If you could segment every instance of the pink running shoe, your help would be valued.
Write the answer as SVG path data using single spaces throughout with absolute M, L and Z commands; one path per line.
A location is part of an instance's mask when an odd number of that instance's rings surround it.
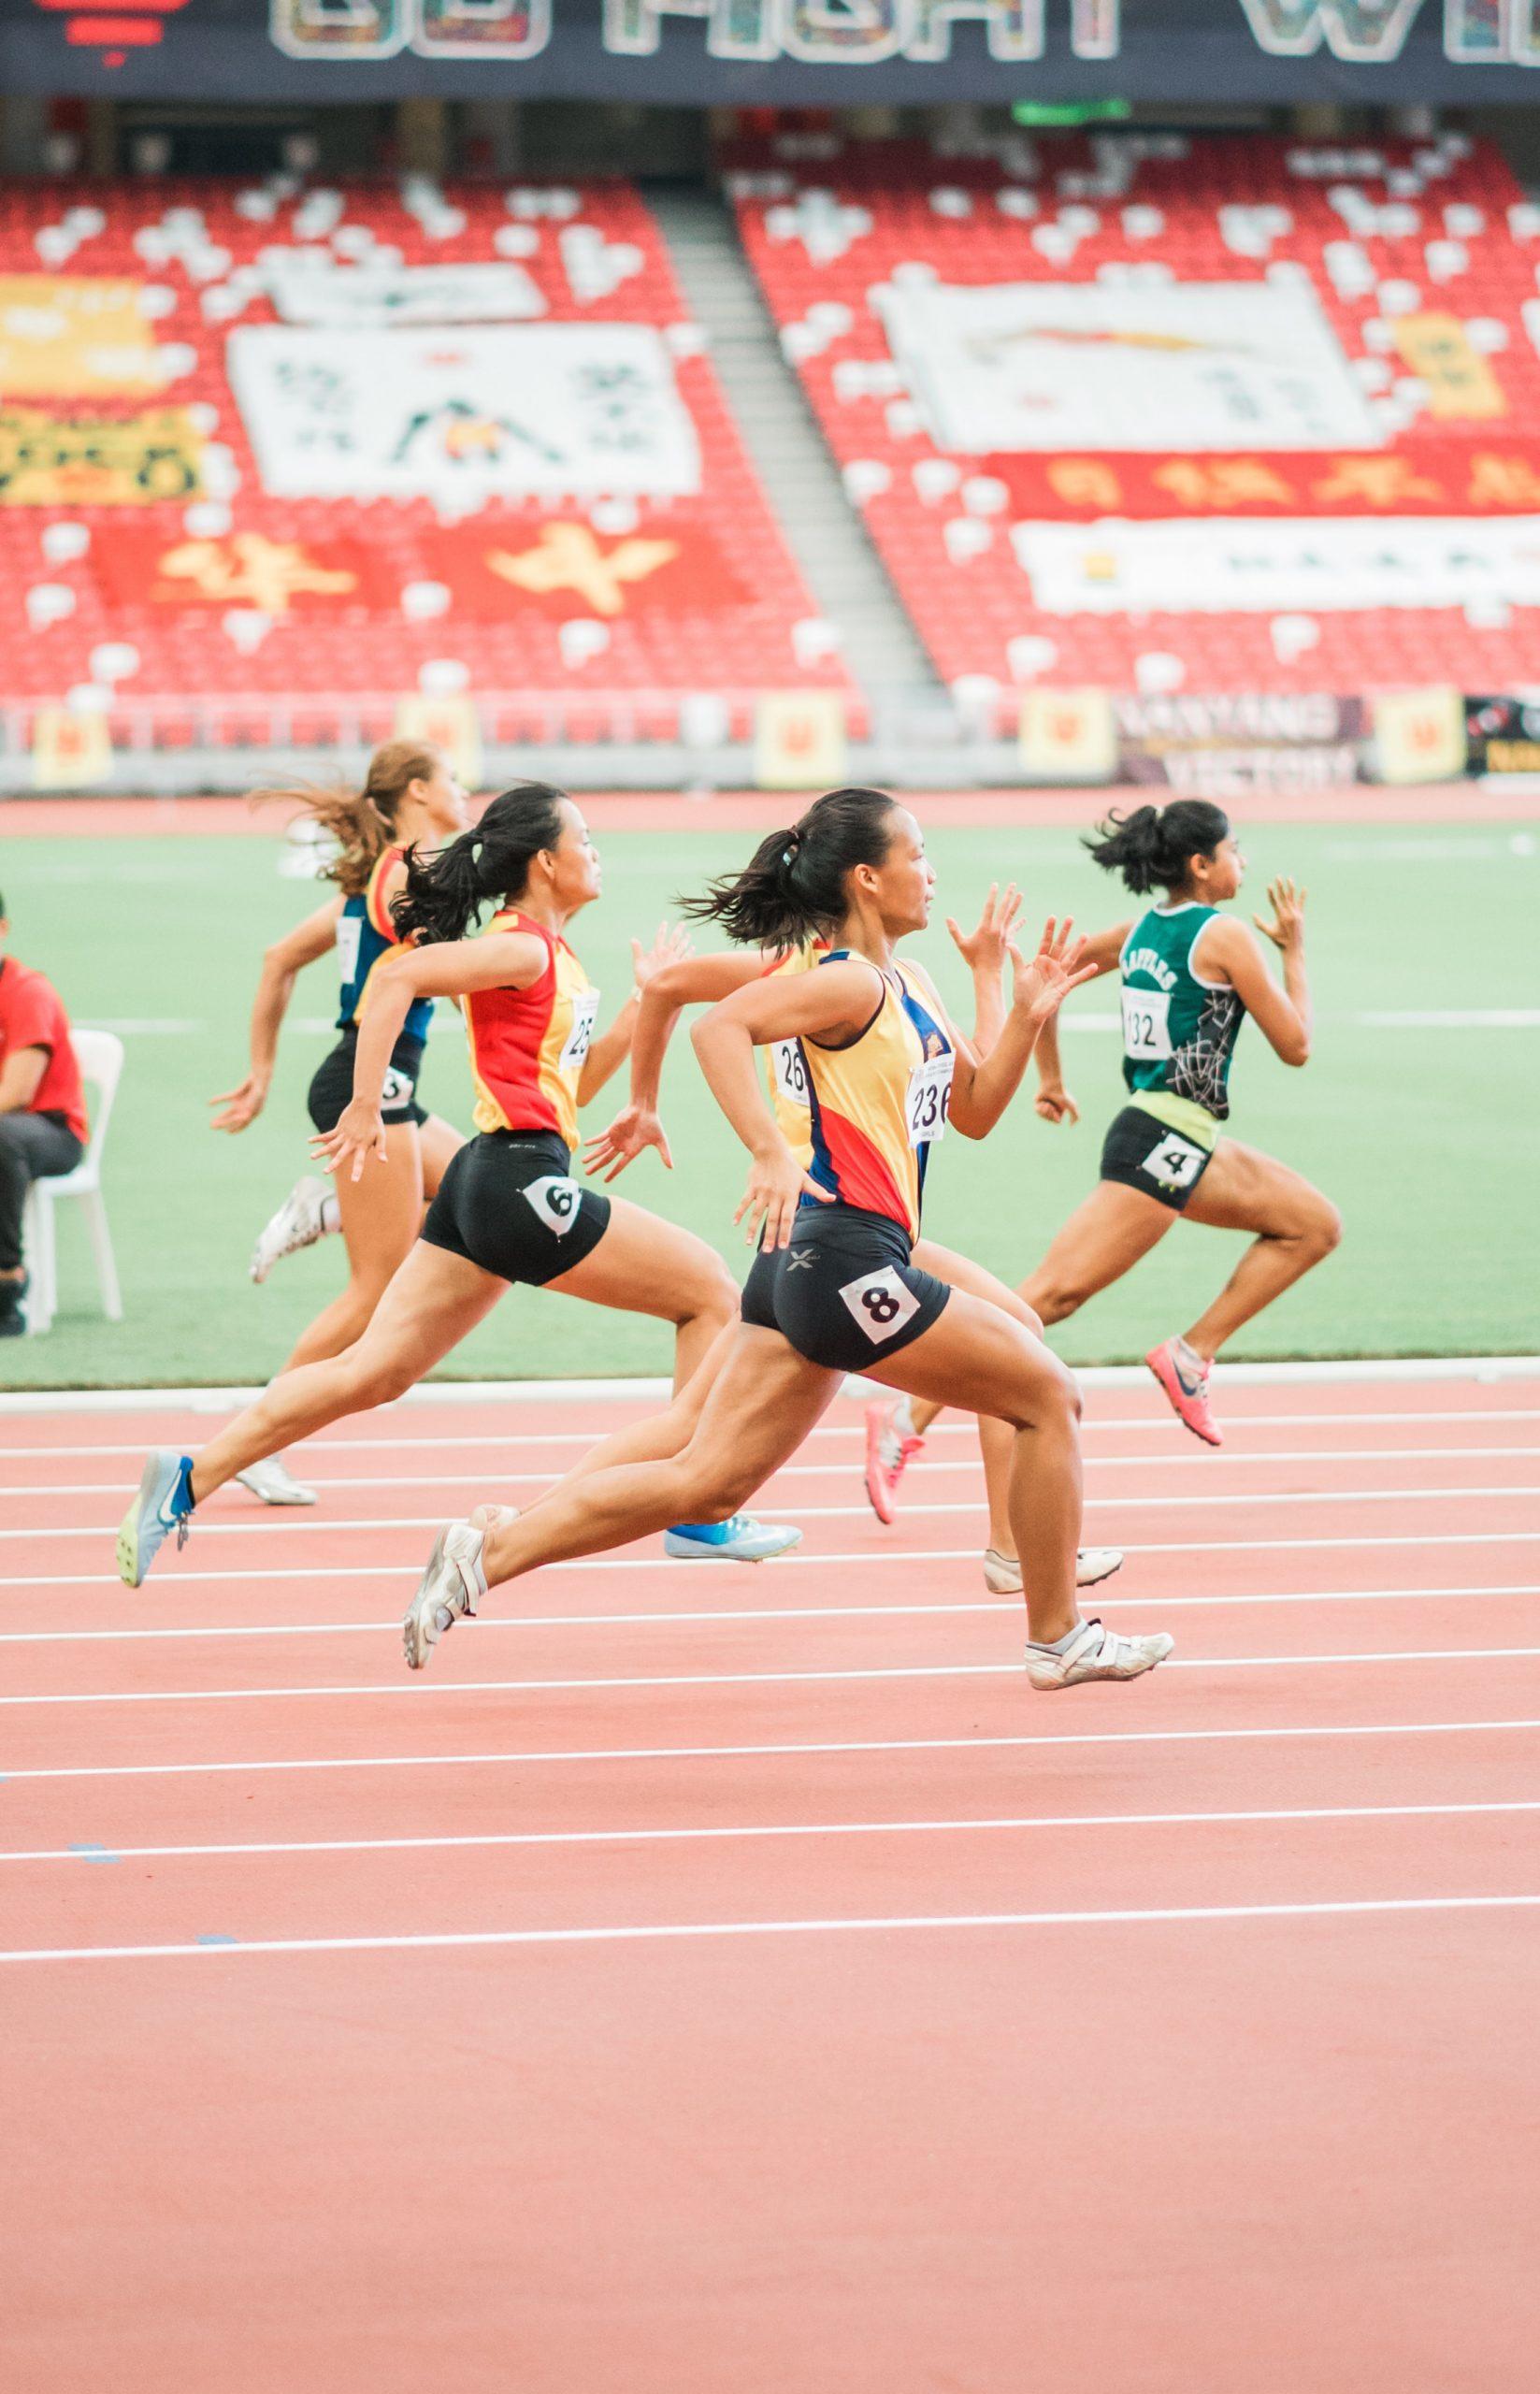
M 1205 1361 L 1195 1367 L 1184 1360 L 1179 1350 L 1180 1342 L 1174 1336 L 1150 1351 L 1144 1359 L 1182 1422 L 1199 1438 L 1216 1448 L 1223 1445 L 1222 1434 L 1210 1410 L 1207 1389 L 1211 1365 Z
M 881 1522 L 890 1524 L 896 1517 L 899 1484 L 908 1464 L 923 1449 L 924 1438 L 900 1433 L 893 1423 L 894 1406 L 878 1401 L 865 1407 L 866 1441 L 865 1487 L 873 1510 Z

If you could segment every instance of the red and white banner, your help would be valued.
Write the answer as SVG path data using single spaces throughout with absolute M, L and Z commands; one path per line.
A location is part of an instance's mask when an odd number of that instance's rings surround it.
M 1072 450 L 1051 456 L 992 454 L 978 461 L 977 473 L 1003 484 L 1012 521 L 1093 521 L 1108 517 L 1150 520 L 1178 517 L 1452 516 L 1540 512 L 1540 441 L 1495 436 L 1490 429 L 1481 437 L 1403 441 L 1384 452 L 1331 451 L 1311 455 L 1258 450 L 1228 454 L 1095 455 Z

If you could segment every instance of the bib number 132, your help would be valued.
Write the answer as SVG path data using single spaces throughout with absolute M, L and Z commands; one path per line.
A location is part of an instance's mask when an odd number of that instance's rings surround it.
M 1170 993 L 1123 986 L 1121 1001 L 1125 1053 L 1133 1061 L 1167 1061 L 1173 1056 L 1169 1025 Z

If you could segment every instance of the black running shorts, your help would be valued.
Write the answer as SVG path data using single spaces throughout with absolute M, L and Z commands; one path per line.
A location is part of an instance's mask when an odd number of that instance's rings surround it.
M 554 1132 L 504 1132 L 479 1134 L 456 1151 L 427 1212 L 422 1238 L 510 1282 L 540 1286 L 572 1269 L 597 1247 L 611 1220 L 611 1199 L 571 1178 L 570 1152 Z
M 1213 1153 L 1162 1122 L 1140 1105 L 1128 1105 L 1114 1119 L 1105 1136 L 1101 1163 L 1101 1178 L 1134 1188 L 1178 1214 L 1184 1210 L 1211 1160 Z
M 952 1293 L 948 1286 L 911 1263 L 912 1243 L 900 1226 L 885 1217 L 842 1205 L 807 1205 L 799 1211 L 790 1246 L 756 1257 L 742 1292 L 741 1314 L 745 1323 L 778 1330 L 802 1357 L 826 1368 L 860 1373 L 912 1343 L 939 1318 Z
M 308 1094 L 309 1112 L 318 1132 L 330 1133 L 353 1097 L 354 1062 L 358 1034 L 357 1028 L 349 1028 L 315 1072 Z M 408 1122 L 421 1124 L 427 1119 L 426 1112 L 416 1101 L 416 1086 L 424 1056 L 424 1040 L 403 1033 L 396 1043 L 382 1085 L 381 1116 L 386 1124 Z

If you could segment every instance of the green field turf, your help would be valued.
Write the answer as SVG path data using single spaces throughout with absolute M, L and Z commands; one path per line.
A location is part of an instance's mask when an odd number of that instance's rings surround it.
M 1310 959 L 1317 1009 L 1316 1056 L 1303 1074 L 1278 1066 L 1253 1028 L 1244 1032 L 1232 1080 L 1235 1134 L 1284 1156 L 1331 1192 L 1346 1218 L 1344 1247 L 1244 1334 L 1234 1357 L 1540 1350 L 1535 1191 L 1540 1182 L 1540 1046 L 1533 1027 L 1375 1027 L 1363 1014 L 1536 1009 L 1540 845 L 1533 833 L 1486 824 L 1375 829 L 1262 825 L 1245 836 L 1252 896 L 1281 869 L 1309 884 Z M 61 1227 L 61 1311 L 50 1335 L 0 1347 L 0 1380 L 21 1387 L 259 1382 L 339 1282 L 341 1249 L 332 1241 L 281 1265 L 260 1291 L 246 1278 L 252 1235 L 306 1161 L 305 1085 L 324 1051 L 336 979 L 329 960 L 301 978 L 268 1112 L 239 1139 L 209 1132 L 206 1099 L 242 1075 L 246 1018 L 262 945 L 316 900 L 311 886 L 279 876 L 277 840 L 259 836 L 7 841 L 0 869 L 17 956 L 52 975 L 78 1020 L 126 1023 L 127 1063 L 105 1178 L 127 1308 L 121 1326 L 101 1321 L 75 1207 Z M 1051 1132 L 1022 1100 L 986 1144 L 949 1137 L 933 1162 L 928 1229 L 1016 1280 L 1094 1180 L 1102 1127 L 1118 1101 L 1117 1046 L 1108 1031 L 1088 1028 L 1066 1036 L 1067 1071 L 1086 1114 L 1078 1130 Z M 939 923 L 948 910 L 969 920 L 992 875 L 1021 879 L 1034 911 L 1072 908 L 1088 928 L 1117 917 L 1118 899 L 1064 829 L 948 829 L 932 841 L 941 877 L 936 931 L 916 946 L 960 1005 L 966 979 Z M 657 1325 L 528 1291 L 513 1294 L 444 1367 L 455 1377 L 632 1374 L 666 1369 L 670 1341 Z M 714 830 L 705 805 L 698 834 L 606 836 L 607 897 L 579 924 L 579 945 L 610 1005 L 626 988 L 628 935 L 652 931 L 675 890 L 744 857 L 750 838 Z M 1155 1254 L 1055 1335 L 1074 1362 L 1128 1360 L 1195 1316 L 1240 1251 L 1233 1236 L 1179 1224 Z M 745 1161 L 708 1096 L 683 1039 L 670 1060 L 665 1105 L 677 1166 L 670 1177 L 651 1156 L 626 1175 L 621 1189 L 717 1242 L 741 1275 L 748 1260 L 730 1225 Z M 470 1091 L 459 1024 L 441 1011 L 425 1069 L 424 1097 L 453 1120 L 468 1124 Z M 1107 1015 L 1113 989 L 1103 982 L 1072 1000 L 1071 1016 Z M 618 1080 L 589 1113 L 600 1128 L 625 1084 Z

